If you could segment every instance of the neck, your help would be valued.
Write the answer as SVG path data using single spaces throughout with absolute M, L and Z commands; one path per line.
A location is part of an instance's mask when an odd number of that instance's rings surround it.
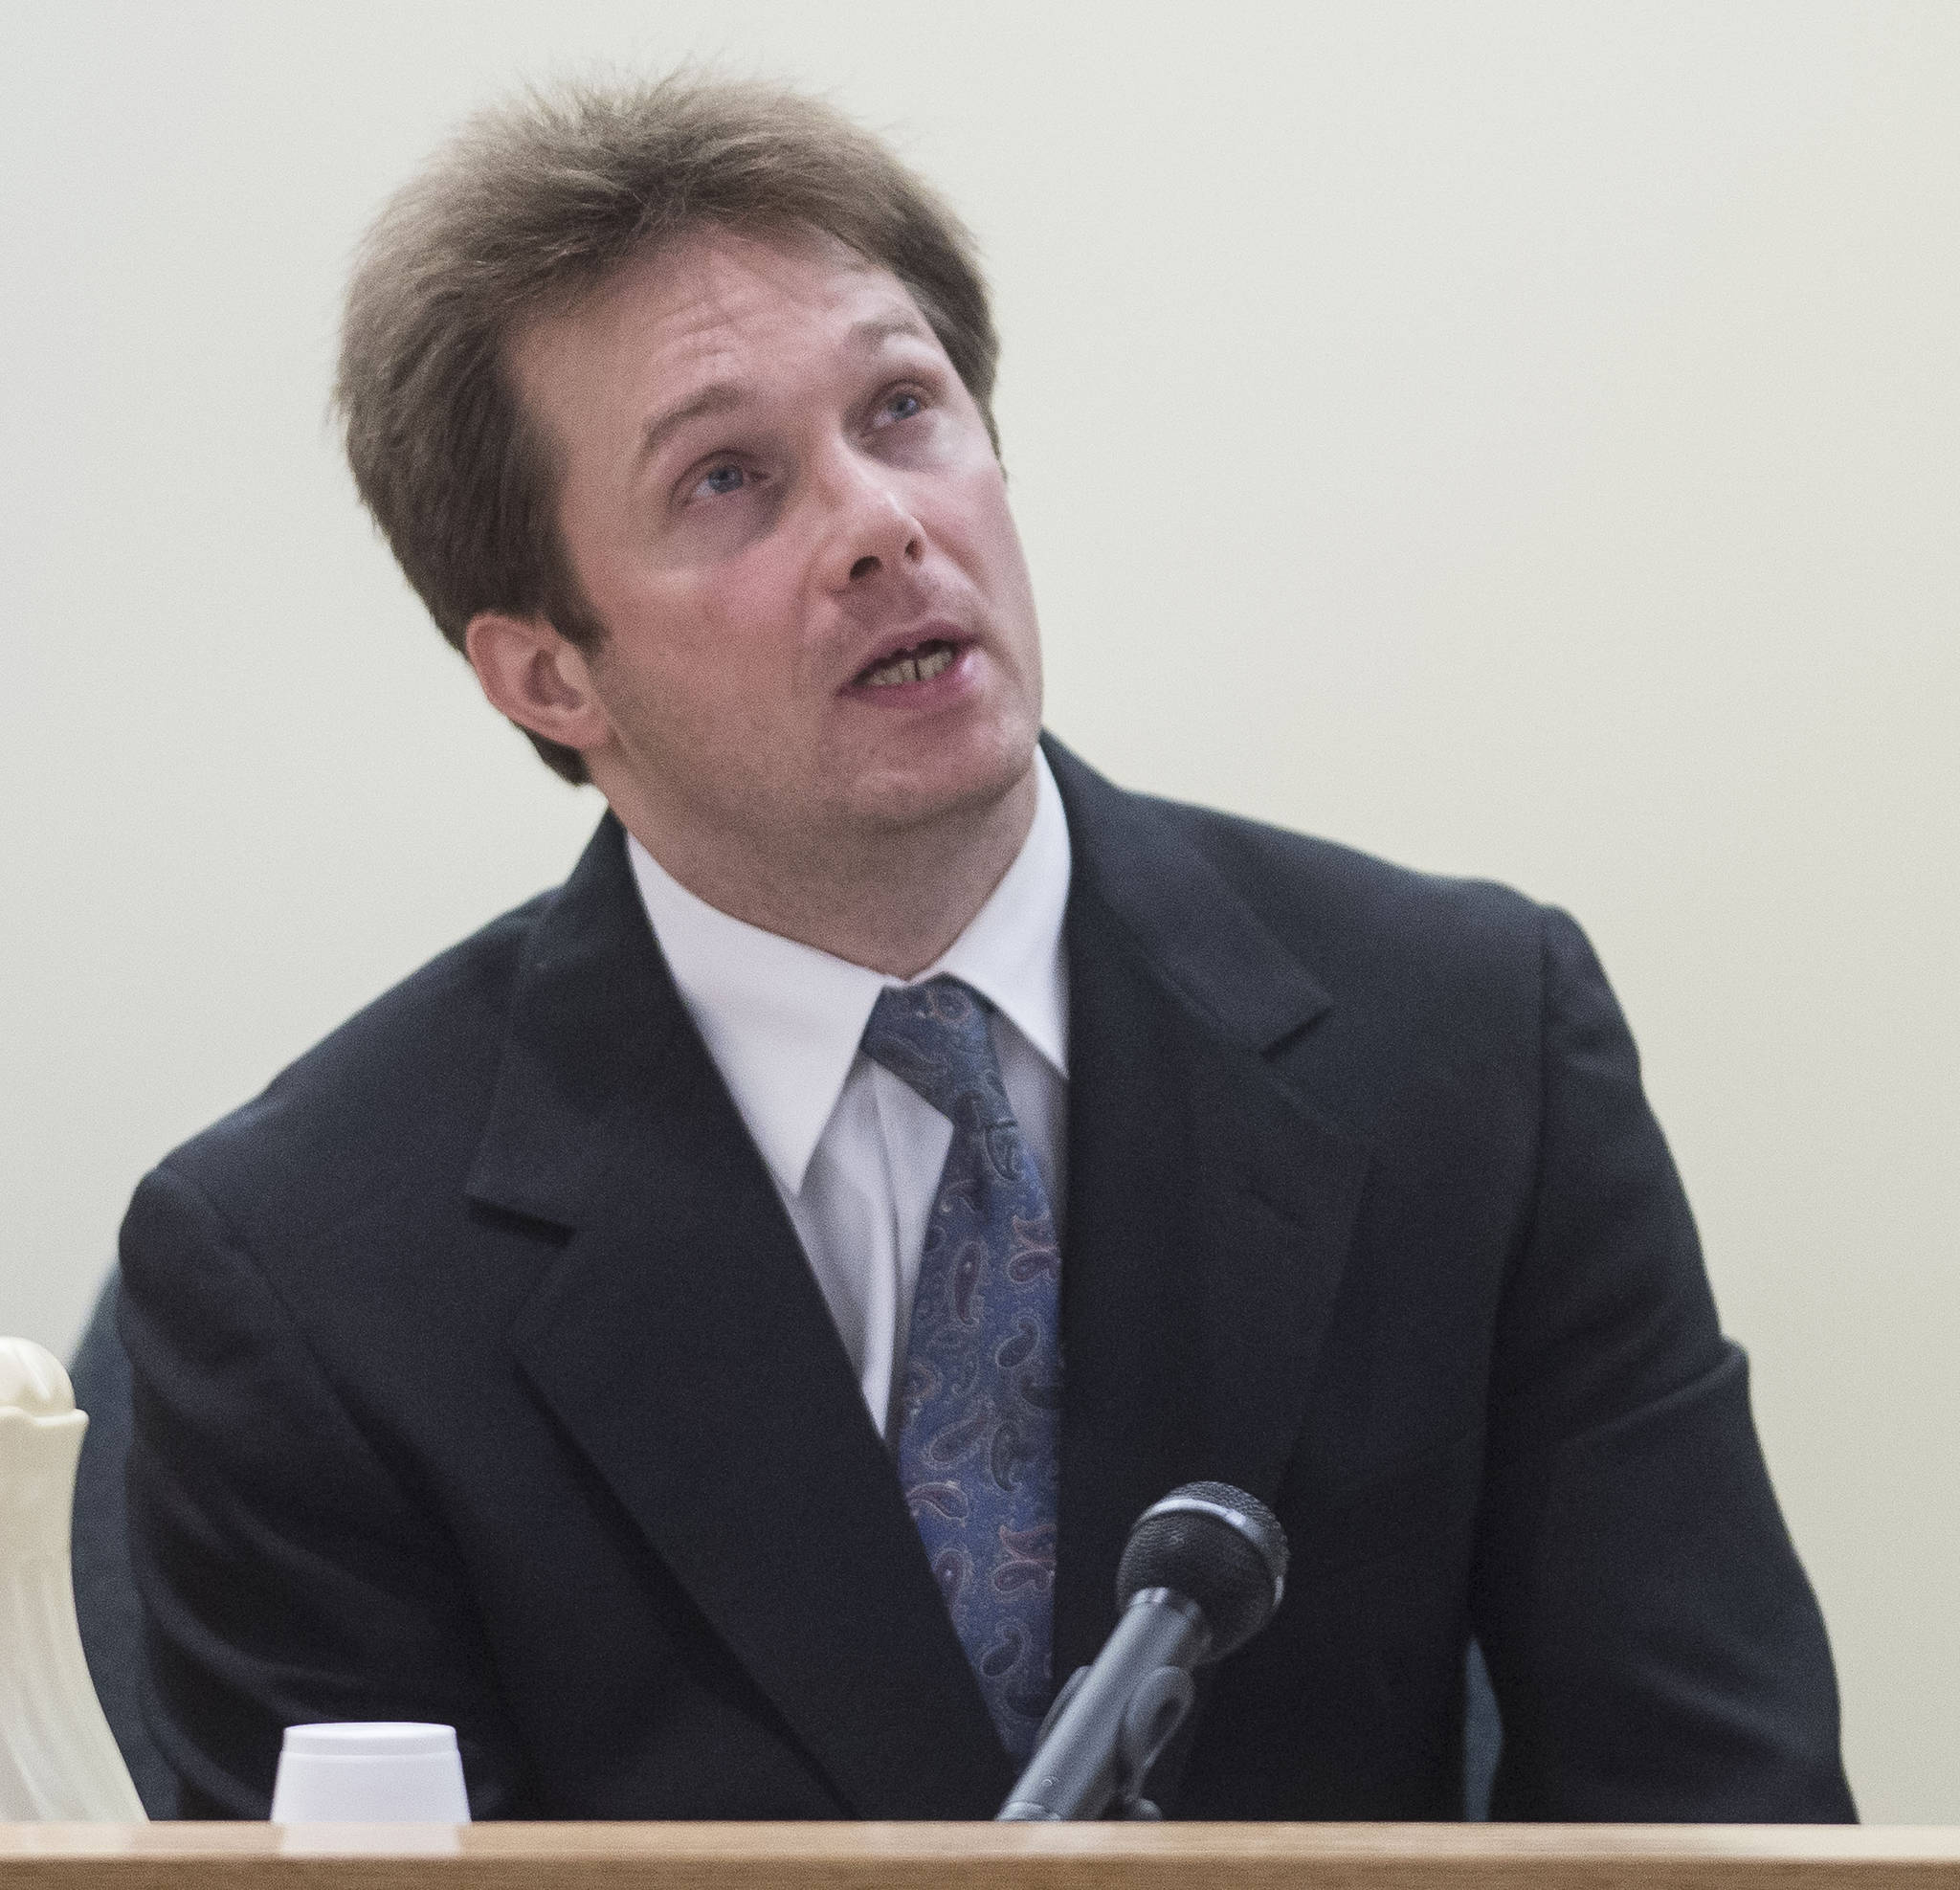
M 999 799 L 919 826 L 847 836 L 792 834 L 770 843 L 637 819 L 628 808 L 614 805 L 624 823 L 663 869 L 697 897 L 738 920 L 890 976 L 909 979 L 940 958 L 968 925 L 1013 862 L 1032 826 L 1038 791 L 1034 766 Z

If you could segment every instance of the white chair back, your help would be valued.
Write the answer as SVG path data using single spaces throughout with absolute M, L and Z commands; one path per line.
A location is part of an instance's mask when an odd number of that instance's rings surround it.
M 51 1353 L 25 1339 L 0 1339 L 0 1822 L 61 1821 L 134 1823 L 145 1815 L 90 1680 L 77 1625 L 70 1560 L 70 1540 L 77 1463 L 88 1419 L 77 1410 L 66 1370 Z

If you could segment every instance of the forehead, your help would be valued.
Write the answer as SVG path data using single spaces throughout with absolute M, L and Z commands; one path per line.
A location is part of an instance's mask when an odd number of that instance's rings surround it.
M 895 277 L 829 237 L 813 234 L 765 238 L 726 232 L 696 232 L 632 259 L 570 310 L 536 321 L 514 339 L 510 361 L 524 398 L 561 420 L 627 399 L 643 410 L 685 397 L 698 386 L 732 375 L 760 381 L 897 336 L 908 336 L 938 351 L 939 344 L 910 294 Z

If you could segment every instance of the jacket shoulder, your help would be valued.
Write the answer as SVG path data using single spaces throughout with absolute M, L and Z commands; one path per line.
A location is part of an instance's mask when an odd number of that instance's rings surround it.
M 494 1089 L 512 991 L 527 944 L 555 894 L 546 892 L 488 923 L 377 997 L 274 1078 L 262 1093 L 172 1151 L 161 1164 L 229 1212 L 250 1220 L 297 1218 L 316 1227 L 414 1177 L 466 1167 Z
M 1150 802 L 1274 934 L 1328 979 L 1370 967 L 1376 974 L 1408 976 L 1454 966 L 1511 963 L 1537 971 L 1548 908 L 1509 886 L 1488 879 L 1420 872 L 1327 839 L 1183 803 Z

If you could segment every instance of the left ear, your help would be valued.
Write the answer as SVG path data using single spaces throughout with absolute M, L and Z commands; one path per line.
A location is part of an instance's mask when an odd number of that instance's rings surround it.
M 464 649 L 487 700 L 504 716 L 533 734 L 586 754 L 611 738 L 611 725 L 593 687 L 590 668 L 582 652 L 543 616 L 521 617 L 494 611 L 479 612 L 465 628 Z

